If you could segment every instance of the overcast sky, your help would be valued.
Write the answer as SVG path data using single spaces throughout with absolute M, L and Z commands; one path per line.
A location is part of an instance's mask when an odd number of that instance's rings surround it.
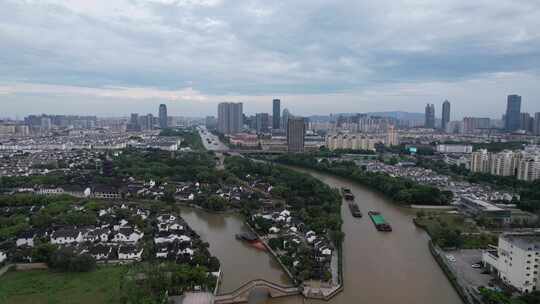
M 21 116 L 31 113 L 126 115 L 132 112 L 157 113 L 158 103 L 167 103 L 171 115 L 215 115 L 217 103 L 223 101 L 244 102 L 244 112 L 271 112 L 271 99 L 276 97 L 295 114 L 318 114 L 398 110 L 422 113 L 426 103 L 435 103 L 438 118 L 444 98 L 451 101 L 454 120 L 466 115 L 500 117 L 505 109 L 506 95 L 515 93 L 523 96 L 523 111 L 540 113 L 540 1 L 536 0 L 290 0 L 284 1 L 254 0 L 0 0 L 0 117 Z

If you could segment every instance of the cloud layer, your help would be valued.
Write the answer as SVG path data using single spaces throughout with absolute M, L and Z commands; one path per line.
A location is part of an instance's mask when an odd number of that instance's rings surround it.
M 540 82 L 540 2 L 533 0 L 468 1 L 464 0 L 392 0 L 348 1 L 301 0 L 293 1 L 230 0 L 0 0 L 0 100 L 21 100 L 27 105 L 20 108 L 7 101 L 8 113 L 22 113 L 31 103 L 40 110 L 39 101 L 56 99 L 61 105 L 69 94 L 71 102 L 97 103 L 102 98 L 119 101 L 110 103 L 111 112 L 122 113 L 125 100 L 165 100 L 185 102 L 191 106 L 233 98 L 252 103 L 258 111 L 257 100 L 287 95 L 300 112 L 305 110 L 303 97 L 323 103 L 318 112 L 334 112 L 336 96 L 347 96 L 337 107 L 361 112 L 375 98 L 381 108 L 403 105 L 403 110 L 421 110 L 423 103 L 453 97 L 456 105 L 469 105 L 475 101 L 483 106 L 463 110 L 480 112 L 489 98 L 493 104 L 504 103 L 505 94 L 514 93 L 524 94 L 524 102 L 531 102 L 530 111 L 540 111 L 539 90 L 534 85 Z M 461 86 L 471 88 L 466 94 L 455 94 Z M 500 96 L 495 96 L 489 86 L 501 88 Z M 523 79 L 532 86 L 523 88 Z M 495 109 L 485 115 L 496 115 Z

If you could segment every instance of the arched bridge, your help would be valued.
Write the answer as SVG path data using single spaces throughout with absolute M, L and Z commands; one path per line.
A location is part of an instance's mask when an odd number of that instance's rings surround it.
M 234 291 L 216 296 L 214 300 L 214 304 L 224 304 L 243 303 L 247 303 L 254 294 L 259 294 L 264 293 L 268 297 L 273 298 L 297 295 L 301 293 L 300 288 L 292 286 L 284 286 L 261 279 L 257 279 L 249 282 L 240 287 Z

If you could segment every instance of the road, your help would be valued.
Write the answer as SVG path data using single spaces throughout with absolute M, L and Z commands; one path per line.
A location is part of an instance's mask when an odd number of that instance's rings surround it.
M 199 126 L 197 128 L 201 137 L 205 149 L 213 151 L 226 151 L 230 149 L 224 144 L 220 141 L 218 137 L 208 131 L 205 126 Z

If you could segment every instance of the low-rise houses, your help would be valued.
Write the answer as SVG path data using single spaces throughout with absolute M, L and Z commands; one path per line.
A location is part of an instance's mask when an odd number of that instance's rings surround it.
M 144 249 L 131 244 L 126 244 L 128 245 L 121 245 L 118 250 L 118 259 L 121 260 L 133 260 L 140 261 L 142 258 L 142 256 Z
M 81 243 L 84 241 L 82 232 L 80 230 L 74 229 L 62 229 L 54 232 L 52 234 L 50 238 L 50 242 L 53 244 L 60 245 L 68 245 L 76 243 Z
M 31 230 L 20 233 L 16 240 L 16 246 L 19 247 L 23 247 L 25 246 L 30 247 L 34 247 L 34 241 L 36 237 L 36 232 L 32 230 Z
M 141 239 L 142 239 L 144 235 L 145 234 L 134 228 L 128 227 L 122 227 L 112 234 L 111 240 L 112 242 L 121 243 L 136 243 Z
M 522 234 L 502 234 L 499 236 L 498 247 L 483 252 L 482 260 L 485 266 L 495 274 L 501 281 L 523 293 L 529 293 L 540 289 L 540 233 L 524 233 Z
M 112 258 L 113 250 L 113 246 L 109 245 L 101 244 L 96 244 L 98 245 L 91 246 L 88 250 L 84 250 L 83 253 L 87 253 L 89 254 L 96 259 L 96 261 L 108 260 Z
M 332 243 L 325 235 L 318 235 L 315 231 L 306 229 L 306 225 L 297 218 L 292 212 L 287 209 L 282 209 L 254 214 L 249 221 L 274 251 L 295 277 L 299 281 L 306 279 L 305 275 L 307 270 L 310 279 L 318 279 L 328 283 L 332 278 L 331 263 L 334 251 Z M 265 231 L 264 227 L 268 227 Z

